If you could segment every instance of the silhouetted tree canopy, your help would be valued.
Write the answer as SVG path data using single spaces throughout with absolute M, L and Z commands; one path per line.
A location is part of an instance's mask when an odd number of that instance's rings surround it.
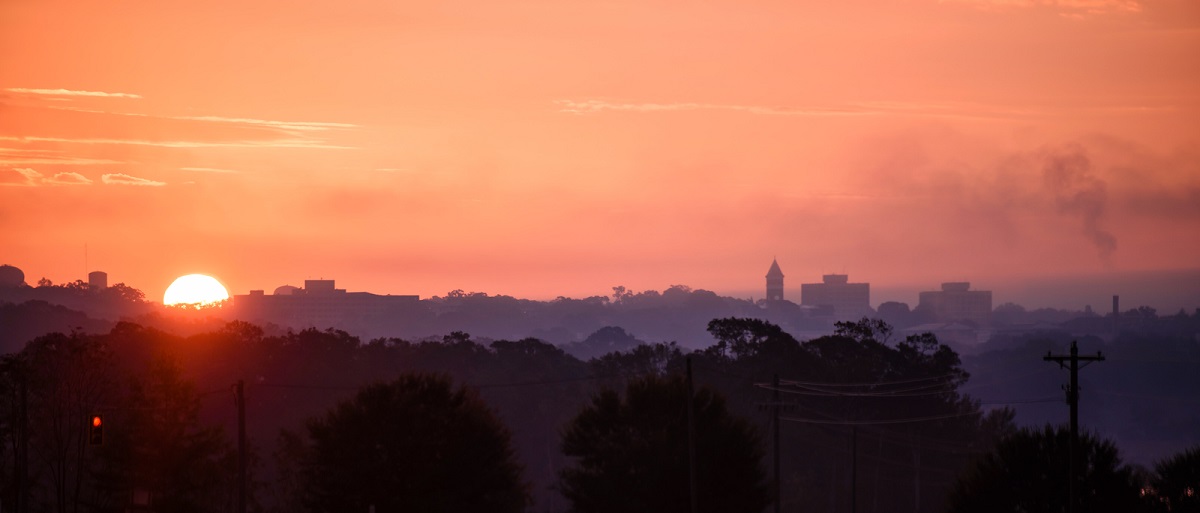
M 307 423 L 307 439 L 293 445 L 299 494 L 304 507 L 313 512 L 367 511 L 372 504 L 377 511 L 464 512 L 520 512 L 529 501 L 527 486 L 521 480 L 521 469 L 514 457 L 508 430 L 473 390 L 455 386 L 445 375 L 406 374 L 394 381 L 365 386 L 357 395 Z
M 1068 511 L 1069 456 L 1070 432 L 1066 427 L 1047 426 L 1042 429 L 1024 428 L 999 442 L 991 452 L 977 459 L 957 481 L 951 494 L 949 512 L 954 513 L 1060 513 Z M 1076 511 L 1098 513 L 1125 513 L 1143 511 L 1145 506 L 1140 497 L 1140 487 L 1131 468 L 1122 463 L 1115 446 L 1107 440 L 1100 440 L 1089 434 L 1081 433 L 1079 437 L 1079 506 Z
M 1157 464 L 1155 468 L 1155 475 L 1152 485 L 1156 499 L 1154 503 L 1156 511 L 1171 512 L 1200 511 L 1200 446 L 1195 446 Z
M 226 511 L 235 504 L 235 475 L 231 470 L 236 468 L 237 455 L 220 427 L 205 426 L 198 422 L 200 397 L 192 383 L 183 379 L 176 363 L 167 358 L 157 358 L 144 372 L 134 376 L 127 385 L 127 406 L 107 416 L 113 426 L 105 445 L 96 449 L 104 458 L 104 465 L 95 473 L 102 487 L 108 488 L 111 504 L 121 508 L 134 488 L 150 492 L 157 510 L 178 513 L 194 513 Z
M 28 400 L 29 494 L 30 511 L 126 511 L 135 489 L 147 492 L 154 510 L 187 513 L 226 511 L 232 506 L 235 456 L 221 428 L 198 423 L 200 403 L 194 384 L 185 379 L 173 359 L 161 352 L 161 343 L 171 339 L 169 335 L 122 323 L 108 335 L 50 334 L 30 341 L 22 352 L 6 357 L 0 367 L 0 415 L 5 446 L 18 446 L 22 389 Z M 102 414 L 104 421 L 103 445 L 90 445 L 83 433 L 93 414 Z M 9 506 L 17 501 L 16 489 L 5 489 L 2 501 Z M 137 348 L 142 341 L 152 343 Z
M 575 465 L 561 472 L 560 487 L 576 513 L 618 512 L 689 512 L 689 477 L 686 410 L 688 393 L 685 380 L 680 376 L 664 377 L 650 376 L 630 381 L 623 397 L 613 390 L 605 390 L 594 396 L 592 400 L 565 429 L 562 441 L 563 453 L 576 459 Z M 758 513 L 768 504 L 767 491 L 760 462 L 763 454 L 758 435 L 750 423 L 729 413 L 722 396 L 709 388 L 699 388 L 694 397 L 696 471 L 698 512 Z

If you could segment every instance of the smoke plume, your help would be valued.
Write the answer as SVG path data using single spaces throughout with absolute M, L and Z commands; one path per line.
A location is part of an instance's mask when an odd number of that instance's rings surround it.
M 1081 147 L 1069 147 L 1062 150 L 1048 152 L 1045 157 L 1043 172 L 1044 183 L 1052 195 L 1059 213 L 1077 217 L 1082 221 L 1082 232 L 1096 248 L 1102 260 L 1107 262 L 1117 247 L 1116 237 L 1102 226 L 1108 197 L 1106 183 L 1092 174 L 1090 168 L 1090 161 Z

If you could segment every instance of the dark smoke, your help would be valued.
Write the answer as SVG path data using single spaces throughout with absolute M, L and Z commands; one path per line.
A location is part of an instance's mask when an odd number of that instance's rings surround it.
M 1075 145 L 1061 150 L 1046 153 L 1043 175 L 1046 186 L 1053 196 L 1059 212 L 1068 215 L 1077 216 L 1083 221 L 1083 233 L 1097 249 L 1101 258 L 1107 262 L 1117 246 L 1115 235 L 1101 227 L 1107 201 L 1107 187 L 1104 181 L 1092 175 L 1090 171 L 1090 162 L 1083 149 Z

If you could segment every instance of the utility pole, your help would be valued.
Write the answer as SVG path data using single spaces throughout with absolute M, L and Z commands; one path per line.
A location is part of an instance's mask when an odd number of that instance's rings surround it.
M 244 382 L 240 379 L 236 384 L 236 399 L 238 414 L 238 482 L 239 489 L 238 496 L 238 513 L 246 513 L 246 495 L 247 491 L 246 454 L 245 415 Z
M 852 460 L 851 493 L 851 513 L 857 513 L 857 425 L 852 425 Z
M 780 513 L 782 488 L 781 479 L 781 462 L 780 453 L 781 449 L 780 432 L 780 414 L 783 409 L 794 409 L 797 405 L 793 402 L 783 403 L 780 398 L 780 384 L 778 374 L 775 374 L 772 382 L 773 398 L 771 402 L 757 403 L 759 411 L 769 409 L 773 422 L 773 461 L 774 473 L 773 477 L 774 513 Z M 765 387 L 765 384 L 756 384 L 756 386 Z
M 693 403 L 694 403 L 692 368 L 690 356 L 686 360 L 687 405 L 688 443 L 689 473 L 689 490 L 690 512 L 696 513 L 697 509 L 696 486 L 695 438 L 694 411 Z
M 774 513 L 780 513 L 781 503 L 780 455 L 780 408 L 779 375 L 775 374 L 773 380 L 773 440 L 774 458 L 773 462 L 774 472 L 773 480 L 775 500 Z
M 15 463 L 17 467 L 16 484 L 16 513 L 27 513 L 29 509 L 28 500 L 29 502 L 28 454 L 28 369 L 22 364 L 19 368 L 20 392 L 19 416 L 17 430 L 18 443 Z
M 1079 489 L 1078 482 L 1078 407 L 1079 391 L 1078 380 L 1079 362 L 1082 361 L 1087 363 L 1106 360 L 1100 351 L 1094 356 L 1079 356 L 1077 342 L 1073 340 L 1069 355 L 1053 355 L 1048 352 L 1043 361 L 1056 361 L 1060 366 L 1070 370 L 1070 385 L 1065 389 L 1067 402 L 1070 408 L 1069 480 L 1068 486 L 1069 494 L 1068 513 L 1076 513 Z M 1064 362 L 1069 362 L 1069 366 Z

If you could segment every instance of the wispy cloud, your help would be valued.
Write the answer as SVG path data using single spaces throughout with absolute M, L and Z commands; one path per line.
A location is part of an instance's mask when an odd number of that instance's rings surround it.
M 34 142 L 48 142 L 82 144 L 99 145 L 131 145 L 174 148 L 299 148 L 322 149 L 357 149 L 356 147 L 328 144 L 322 141 L 302 139 L 282 139 L 254 141 L 157 141 L 134 139 L 74 138 L 45 137 L 33 136 L 22 137 L 0 136 L 0 140 L 9 141 Z
M 807 109 L 733 104 L 681 103 L 631 103 L 611 102 L 600 100 L 557 100 L 553 102 L 560 106 L 560 111 L 575 114 L 590 114 L 609 111 L 656 112 L 711 110 L 744 112 L 754 114 L 788 116 L 837 116 L 875 114 L 869 109 L 849 107 L 845 108 L 813 108 Z
M 164 182 L 157 181 L 136 177 L 121 173 L 114 173 L 112 174 L 106 174 L 102 175 L 101 180 L 104 184 L 117 185 L 148 186 L 163 186 L 168 185 Z
M 297 131 L 323 131 L 335 129 L 348 129 L 357 128 L 358 125 L 345 123 L 321 122 L 278 121 L 249 118 L 234 118 L 214 116 L 196 116 L 184 117 L 170 117 L 174 119 L 213 122 L 243 124 Z
M 236 173 L 239 171 L 228 169 L 215 168 L 199 167 L 183 167 L 179 170 L 197 172 L 229 174 Z
M 39 184 L 43 179 L 43 175 L 35 170 L 30 168 L 12 168 L 0 175 L 0 183 L 10 186 L 34 186 Z
M 900 115 L 912 116 L 999 119 L 1037 116 L 1039 113 L 1031 110 L 991 105 L 962 103 L 910 102 L 887 102 L 883 101 L 850 103 L 836 106 L 803 108 L 734 104 L 717 104 L 682 102 L 678 103 L 650 103 L 616 102 L 600 100 L 555 100 L 560 112 L 583 115 L 601 113 L 606 111 L 627 112 L 647 112 L 723 111 L 744 113 L 754 115 L 812 117 Z
M 352 123 L 343 123 L 323 121 L 286 121 L 253 119 L 255 117 L 195 116 L 166 116 L 137 113 L 119 113 L 119 111 L 73 107 L 73 105 L 47 105 L 47 108 L 58 110 L 70 110 L 74 113 L 105 114 L 117 116 L 140 117 L 152 117 L 152 119 L 189 121 L 199 121 L 217 123 L 229 123 L 229 125 L 247 125 L 259 127 L 283 129 L 281 131 L 306 132 L 323 132 L 332 129 L 341 129 L 360 128 Z
M 106 110 L 62 105 L 46 106 L 55 110 L 145 118 L 164 119 L 245 125 L 289 131 L 308 132 L 336 130 L 343 130 L 359 128 L 357 124 L 331 122 L 291 121 L 268 120 L 253 118 L 247 118 L 212 116 L 169 116 L 127 112 L 118 112 Z
M 90 179 L 76 172 L 61 172 L 56 174 L 52 177 L 46 180 L 46 183 L 54 185 L 87 185 L 93 183 Z
M 87 185 L 94 182 L 81 174 L 73 172 L 61 172 L 47 178 L 41 173 L 31 168 L 11 168 L 5 172 L 0 172 L 0 185 L 15 186 L 25 186 L 29 187 L 47 185 Z
M 1092 15 L 1141 12 L 1143 5 L 1142 0 L 940 0 L 941 3 L 968 5 L 983 10 L 1002 10 L 1040 8 L 1046 8 L 1054 10 L 1062 15 L 1070 17 L 1079 17 L 1085 15 Z
M 128 93 L 122 93 L 61 89 L 17 88 L 6 88 L 5 91 L 21 94 L 48 96 L 72 96 L 97 97 L 138 99 L 142 98 L 140 95 Z
M 100 159 L 77 157 L 63 154 L 58 150 L 23 148 L 0 148 L 0 167 L 9 167 L 47 165 L 112 165 L 121 164 L 124 162 L 108 159 Z

